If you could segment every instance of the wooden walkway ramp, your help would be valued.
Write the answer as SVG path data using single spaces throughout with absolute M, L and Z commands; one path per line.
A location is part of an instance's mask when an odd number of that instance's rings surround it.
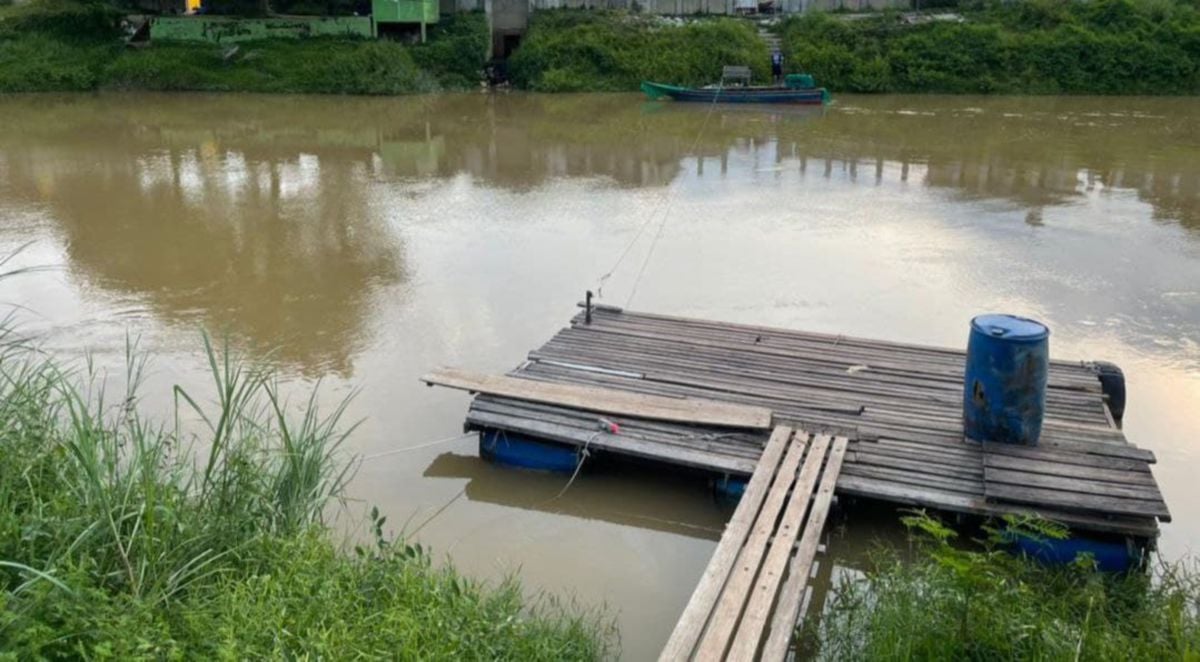
M 847 438 L 811 434 L 782 425 L 774 429 L 735 512 L 725 529 L 711 560 L 659 660 L 666 662 L 690 660 L 783 660 L 787 653 L 848 444 Z

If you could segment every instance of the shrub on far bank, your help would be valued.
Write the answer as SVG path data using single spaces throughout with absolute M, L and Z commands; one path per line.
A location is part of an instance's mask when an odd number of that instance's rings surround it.
M 0 21 L 0 92 L 79 91 L 99 89 L 389 95 L 472 88 L 478 85 L 491 40 L 483 13 L 455 15 L 430 28 L 427 44 L 405 44 L 398 41 L 336 37 L 266 40 L 242 43 L 231 53 L 228 46 L 208 43 L 158 40 L 143 49 L 125 49 L 119 25 L 120 14 L 102 4 L 77 4 L 64 0 L 52 0 L 46 4 L 16 8 L 15 13 Z
M 430 91 L 437 87 L 432 76 L 418 68 L 407 48 L 394 42 L 315 38 L 300 40 L 273 40 L 242 43 L 233 58 L 225 59 L 226 47 L 204 43 L 160 42 L 148 49 L 124 52 L 104 72 L 103 86 L 120 89 L 228 91 L 278 93 L 365 94 L 384 95 Z
M 718 82 L 724 65 L 749 65 L 758 81 L 766 80 L 769 75 L 769 52 L 749 22 L 725 18 L 712 18 L 692 20 L 682 25 L 657 17 L 605 11 L 554 10 L 535 13 L 520 47 L 509 62 L 509 71 L 516 86 L 537 91 L 556 92 L 637 90 L 643 79 L 690 86 Z
M 20 38 L 6 38 L 0 34 L 0 92 L 11 93 L 53 91 L 73 91 L 94 89 L 99 84 L 104 66 L 115 54 L 115 48 L 97 44 L 74 44 L 38 34 L 33 34 Z
M 470 12 L 441 17 L 439 23 L 428 27 L 427 43 L 414 45 L 411 49 L 412 58 L 418 67 L 434 76 L 443 89 L 466 89 L 477 87 L 482 77 L 482 70 L 489 55 L 491 40 L 486 15 L 482 12 Z
M 963 12 L 965 22 L 933 21 L 911 25 L 899 22 L 899 15 L 888 11 L 870 18 L 848 21 L 824 13 L 789 17 L 779 28 L 789 69 L 814 74 L 820 83 L 835 91 L 899 92 L 1091 94 L 1200 94 L 1200 14 L 1194 6 L 1181 1 L 1096 0 L 1092 2 L 1053 2 L 1049 0 L 1027 0 L 1023 2 L 988 4 Z

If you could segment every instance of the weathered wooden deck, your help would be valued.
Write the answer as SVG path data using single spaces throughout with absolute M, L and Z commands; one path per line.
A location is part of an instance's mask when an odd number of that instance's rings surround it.
M 701 579 L 661 655 L 660 662 L 691 660 L 783 660 L 788 651 L 801 603 L 847 447 L 846 438 L 815 435 L 782 426 L 773 431 L 761 459 Z
M 596 306 L 590 325 L 581 313 L 509 375 L 525 380 L 599 387 L 672 398 L 694 398 L 770 409 L 776 423 L 849 439 L 837 493 L 986 516 L 1035 512 L 1078 529 L 1153 537 L 1170 515 L 1150 471 L 1155 455 L 1128 442 L 1108 412 L 1096 373 L 1084 362 L 1053 361 L 1050 370 L 1046 419 L 1040 444 L 1035 449 L 964 441 L 961 424 L 964 353 L 956 350 L 623 311 Z M 469 428 L 493 428 L 590 448 L 740 476 L 752 475 L 767 442 L 767 432 L 662 420 L 611 416 L 621 427 L 620 435 L 597 435 L 594 408 L 534 402 L 510 396 L 481 394 L 473 400 L 466 419 Z

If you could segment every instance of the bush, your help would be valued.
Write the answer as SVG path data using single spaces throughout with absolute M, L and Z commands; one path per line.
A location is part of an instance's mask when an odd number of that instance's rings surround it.
M 452 89 L 465 89 L 477 86 L 482 78 L 482 72 L 492 44 L 486 16 L 482 11 L 442 17 L 439 23 L 429 28 L 427 43 L 413 46 L 411 50 L 412 57 L 417 66 L 436 77 L 442 87 Z
M 888 14 L 848 22 L 826 14 L 791 16 L 779 28 L 789 69 L 815 74 L 819 83 L 836 91 L 887 92 L 1131 94 L 1200 94 L 1200 15 L 1193 7 L 1171 0 L 1148 0 L 1136 4 L 1127 0 L 1099 0 L 1082 4 L 1049 0 L 1026 0 L 1022 2 L 981 6 L 965 13 L 966 22 L 935 21 L 906 26 Z
M 35 33 L 18 39 L 0 37 L 0 92 L 70 91 L 95 89 L 99 82 L 103 68 L 114 55 L 115 48 L 106 46 L 71 44 Z
M 1001 550 L 998 545 L 1016 525 L 1027 535 L 1062 535 L 1062 531 L 1041 522 L 1010 522 L 1003 533 L 996 531 L 981 549 L 951 544 L 957 533 L 922 513 L 904 519 L 917 537 L 918 560 L 903 563 L 894 552 L 880 551 L 864 577 L 843 576 L 820 618 L 807 621 L 800 639 L 818 650 L 820 659 L 1015 660 L 1192 660 L 1200 653 L 1200 568 L 1194 566 L 1166 567 L 1155 580 L 1141 574 L 1109 575 L 1096 572 L 1086 557 L 1079 558 L 1074 566 L 1051 568 Z
M 98 2 L 74 2 L 70 0 L 46 0 L 38 3 L 16 8 L 15 13 L 0 24 L 0 40 L 7 34 L 11 38 L 32 34 L 72 42 L 99 42 L 116 40 L 122 35 L 120 25 L 122 13 L 109 5 Z
M 301 40 L 276 40 L 242 43 L 236 56 L 226 61 L 223 47 L 203 43 L 161 42 L 146 50 L 123 53 L 106 71 L 105 85 L 120 89 L 182 90 L 385 95 L 430 91 L 437 85 L 432 77 L 417 67 L 407 48 L 396 43 L 381 41 L 357 41 L 321 38 Z
M 508 69 L 516 86 L 545 92 L 636 90 L 644 79 L 683 85 L 703 85 L 720 80 L 722 66 L 748 64 L 760 81 L 769 77 L 769 52 L 748 22 L 720 18 L 691 21 L 681 26 L 655 17 L 645 17 L 619 12 L 557 10 L 535 13 L 521 46 L 510 60 Z
M 201 42 L 174 42 L 159 40 L 146 49 L 125 49 L 112 12 L 99 5 L 73 5 L 64 3 L 26 8 L 0 23 L 0 92 L 91 90 L 101 88 L 176 91 L 180 90 L 393 95 L 445 89 L 465 89 L 478 84 L 490 42 L 486 19 L 481 13 L 452 16 L 431 29 L 428 43 L 409 46 L 394 41 L 330 37 L 299 39 L 276 39 L 241 43 L 233 54 L 227 47 Z

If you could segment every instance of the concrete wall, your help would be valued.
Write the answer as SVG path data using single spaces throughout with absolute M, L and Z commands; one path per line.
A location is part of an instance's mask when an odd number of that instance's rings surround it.
M 493 34 L 511 31 L 522 31 L 528 26 L 528 18 L 533 4 L 532 0 L 486 0 L 487 13 Z
M 349 35 L 367 37 L 372 36 L 372 19 L 368 17 L 296 17 L 249 19 L 209 16 L 162 16 L 151 18 L 151 40 L 206 41 L 216 43 L 225 43 L 272 38 L 300 38 L 316 36 L 342 36 Z

